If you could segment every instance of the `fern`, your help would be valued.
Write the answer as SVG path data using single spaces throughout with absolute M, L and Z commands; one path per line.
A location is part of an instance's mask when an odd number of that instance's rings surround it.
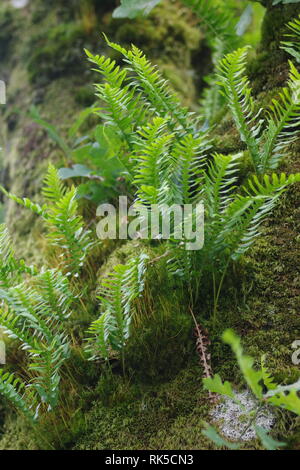
M 237 37 L 235 29 L 235 24 L 236 22 L 229 8 L 223 9 L 213 0 L 182 0 L 185 5 L 192 9 L 199 18 L 201 23 L 205 25 L 207 30 L 208 38 L 213 40 L 217 38 L 225 42 L 227 46 L 227 52 L 230 48 L 234 49 L 236 47 Z
M 249 81 L 245 75 L 247 48 L 242 48 L 228 55 L 220 62 L 219 71 L 220 84 L 231 111 L 242 141 L 246 143 L 256 171 L 261 174 L 268 170 L 277 168 L 284 154 L 284 150 L 297 138 L 300 116 L 300 99 L 299 88 L 300 74 L 290 61 L 290 72 L 288 86 L 279 92 L 279 99 L 274 99 L 267 115 L 267 119 L 261 119 L 262 108 L 255 112 L 255 105 L 252 97 Z
M 130 325 L 132 317 L 132 310 L 133 302 L 142 294 L 144 287 L 146 267 L 146 262 L 149 257 L 145 254 L 141 254 L 140 256 L 129 261 L 128 265 L 118 265 L 114 267 L 114 272 L 110 274 L 107 279 L 102 280 L 99 297 L 103 313 L 97 320 L 93 322 L 88 331 L 89 334 L 87 350 L 89 353 L 93 353 L 92 360 L 99 356 L 107 360 L 109 357 L 109 351 L 113 350 L 118 352 L 123 351 L 130 334 Z
M 12 382 L 11 376 L 4 374 L 0 387 L 1 392 L 29 418 L 33 414 L 37 419 L 37 412 L 41 404 L 45 404 L 48 410 L 52 409 L 57 405 L 59 394 L 60 368 L 68 357 L 70 343 L 61 325 L 71 315 L 71 305 L 74 299 L 74 295 L 70 289 L 68 279 L 58 270 L 48 270 L 42 269 L 39 273 L 36 268 L 30 269 L 26 268 L 19 271 L 17 276 L 10 277 L 8 272 L 9 282 L 2 282 L 0 290 L 1 307 L 0 314 L 0 327 L 7 336 L 19 342 L 22 350 L 26 352 L 29 358 L 28 368 L 29 372 L 25 395 L 21 396 L 17 387 L 20 381 Z M 6 229 L 2 226 L 2 238 L 0 236 L 1 272 L 7 274 L 3 269 L 9 266 L 25 267 L 25 263 L 21 263 L 15 258 L 9 237 Z
M 299 17 L 294 19 L 294 20 L 289 22 L 287 26 L 289 28 L 290 32 L 289 34 L 285 34 L 288 40 L 286 41 L 282 41 L 281 44 L 282 49 L 283 49 L 296 59 L 296 60 L 299 64 L 300 61 L 300 14 Z
M 254 102 L 251 96 L 251 90 L 249 80 L 244 76 L 245 70 L 245 60 L 247 55 L 248 47 L 243 47 L 229 54 L 220 62 L 219 69 L 219 74 L 220 84 L 222 87 L 222 91 L 230 108 L 242 140 L 247 146 L 256 169 L 259 165 L 260 161 L 260 155 L 258 142 L 258 138 L 261 128 L 262 121 L 256 121 L 261 112 L 261 109 L 254 115 Z
M 261 163 L 259 167 L 261 174 L 268 169 L 272 169 L 277 168 L 284 155 L 284 150 L 293 142 L 297 139 L 300 122 L 300 93 L 299 89 L 300 79 L 300 75 L 297 70 L 290 61 L 290 75 L 287 89 L 283 88 L 279 95 L 279 99 L 273 99 L 273 103 L 270 107 L 269 115 L 267 121 L 267 128 L 262 137 L 265 141 L 262 153 Z
M 171 92 L 168 82 L 161 76 L 157 68 L 151 64 L 141 50 L 132 44 L 132 49 L 128 50 L 110 41 L 106 38 L 108 45 L 123 55 L 128 71 L 134 74 L 135 78 L 130 86 L 142 93 L 143 99 L 156 115 L 164 118 L 168 116 L 173 127 L 179 127 L 179 131 L 191 132 L 193 133 L 197 130 L 198 122 L 193 113 L 189 112 L 187 108 L 183 108 L 175 94 Z
M 44 182 L 42 193 L 47 201 L 42 207 L 28 199 L 21 199 L 7 192 L 4 188 L 0 188 L 8 197 L 43 218 L 48 228 L 48 232 L 47 236 L 54 246 L 58 247 L 61 252 L 60 258 L 63 259 L 59 266 L 69 274 L 77 276 L 83 265 L 84 260 L 89 250 L 93 245 L 90 235 L 90 231 L 84 229 L 84 223 L 82 218 L 78 213 L 77 191 L 74 187 L 67 189 L 61 182 L 57 171 L 50 163 Z
M 22 382 L 11 373 L 6 372 L 2 369 L 0 369 L 0 394 L 6 398 L 9 402 L 32 422 L 36 421 L 36 415 L 32 409 L 35 398 L 29 391 L 25 389 L 25 384 Z

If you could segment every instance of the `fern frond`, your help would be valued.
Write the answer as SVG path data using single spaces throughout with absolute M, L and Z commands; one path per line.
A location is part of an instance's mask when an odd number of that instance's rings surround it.
M 53 203 L 58 201 L 63 198 L 66 192 L 66 188 L 59 177 L 57 169 L 51 164 L 49 164 L 46 176 L 44 180 L 43 188 L 42 193 L 45 199 Z
M 166 162 L 171 159 L 170 152 L 170 146 L 174 135 L 166 132 L 168 119 L 156 117 L 153 121 L 139 131 L 139 139 L 136 143 L 135 149 L 136 155 L 135 159 L 136 163 L 135 168 L 134 183 L 138 189 L 137 193 L 138 201 L 144 204 L 157 204 L 159 201 L 160 190 L 163 185 L 164 176 L 167 177 L 166 172 L 162 170 L 166 166 Z
M 255 175 L 248 180 L 248 185 L 242 189 L 246 195 L 236 195 L 234 199 L 227 208 L 220 219 L 219 228 L 215 229 L 216 236 L 213 243 L 216 250 L 219 251 L 227 248 L 228 252 L 233 260 L 237 260 L 253 243 L 256 238 L 260 233 L 259 228 L 261 224 L 273 209 L 283 191 L 291 184 L 299 182 L 300 174 L 286 176 L 283 172 L 279 177 L 275 173 L 270 177 L 265 174 L 262 184 Z
M 126 69 L 135 75 L 136 79 L 133 86 L 143 93 L 144 98 L 148 101 L 155 114 L 161 117 L 169 116 L 170 121 L 173 125 L 186 132 L 191 132 L 194 134 L 198 126 L 198 122 L 193 113 L 189 112 L 187 108 L 183 108 L 178 98 L 170 89 L 168 82 L 162 77 L 157 68 L 150 63 L 142 51 L 132 44 L 131 50 L 127 50 L 117 44 L 110 41 L 106 38 L 108 45 L 122 54 L 125 58 L 125 63 L 128 65 Z
M 87 332 L 89 336 L 87 340 L 87 345 L 85 349 L 89 356 L 89 360 L 95 360 L 99 356 L 105 360 L 108 360 L 110 356 L 110 345 L 111 339 L 116 333 L 117 326 L 116 325 L 116 321 L 114 317 L 108 309 L 96 320 L 92 322 Z
M 6 191 L 4 187 L 0 185 L 0 191 L 4 194 L 10 199 L 17 203 L 17 204 L 22 206 L 30 210 L 34 213 L 40 216 L 45 217 L 46 215 L 46 207 L 45 205 L 41 206 L 37 203 L 35 203 L 29 199 L 27 198 L 20 198 L 7 191 Z
M 198 196 L 197 192 L 199 175 L 203 169 L 206 162 L 207 153 L 210 147 L 210 142 L 204 134 L 197 138 L 191 134 L 187 134 L 179 140 L 174 143 L 171 153 L 172 159 L 175 163 L 174 171 L 176 180 L 176 186 L 178 189 L 178 197 L 176 202 L 180 204 L 187 204 L 195 200 Z M 195 191 L 196 195 L 192 195 Z
M 50 269 L 42 272 L 33 279 L 33 285 L 37 292 L 43 300 L 45 307 L 51 312 L 51 316 L 60 321 L 64 321 L 70 317 L 71 313 L 70 307 L 76 298 L 70 288 L 68 279 L 59 271 L 55 269 Z
M 126 69 L 120 69 L 115 62 L 104 56 L 95 56 L 88 51 L 86 51 L 90 61 L 96 64 L 98 68 L 94 70 L 102 75 L 105 80 L 103 84 L 96 84 L 96 96 L 106 104 L 106 107 L 96 113 L 111 125 L 115 126 L 130 150 L 133 132 L 137 127 L 145 124 L 148 117 L 151 113 L 141 94 L 137 92 L 135 87 L 131 87 L 127 83 L 127 73 Z
M 61 335 L 53 339 L 51 343 L 45 344 L 41 343 L 38 348 L 30 351 L 30 353 L 34 362 L 29 363 L 29 370 L 37 375 L 32 380 L 29 387 L 34 389 L 40 397 L 42 403 L 48 404 L 48 411 L 52 410 L 57 405 L 59 396 L 59 390 L 60 376 L 59 371 L 62 365 L 68 357 L 69 353 L 69 344 L 67 338 Z
M 123 69 L 116 65 L 116 61 L 104 56 L 95 55 L 90 52 L 85 48 L 85 52 L 88 57 L 88 60 L 97 66 L 97 68 L 92 69 L 103 76 L 110 85 L 116 88 L 121 88 L 127 76 L 127 70 Z
M 0 227 L 0 287 L 5 288 L 11 287 L 13 284 L 21 282 L 23 273 L 24 274 L 34 275 L 38 273 L 34 266 L 28 266 L 23 259 L 18 259 L 15 255 L 11 238 L 7 228 L 5 224 L 1 224 Z
M 93 358 L 100 354 L 106 359 L 110 348 L 116 351 L 122 350 L 126 344 L 130 334 L 130 326 L 132 314 L 132 307 L 134 300 L 138 298 L 142 293 L 144 289 L 147 255 L 143 253 L 129 261 L 128 265 L 118 265 L 114 267 L 114 271 L 105 279 L 101 282 L 99 297 L 101 301 L 103 313 L 97 321 L 93 323 L 89 331 L 92 336 L 88 340 L 89 343 L 88 350 L 93 352 Z
M 240 152 L 239 154 L 226 156 L 221 154 L 215 154 L 207 172 L 203 176 L 203 188 L 201 192 L 201 195 L 205 203 L 206 210 L 211 221 L 220 215 L 226 208 L 232 200 L 233 195 L 236 185 L 238 175 L 239 165 L 242 155 Z
M 279 94 L 279 99 L 273 99 L 267 120 L 268 126 L 264 133 L 262 138 L 265 142 L 263 149 L 261 161 L 258 168 L 261 173 L 270 168 L 273 169 L 277 168 L 284 154 L 284 149 L 297 139 L 299 134 L 300 118 L 300 74 L 290 61 L 290 74 L 287 88 L 283 88 Z
M 74 186 L 70 190 L 66 191 L 65 195 L 53 205 L 48 210 L 46 222 L 50 230 L 47 236 L 51 241 L 53 245 L 59 247 L 62 251 L 62 255 L 63 259 L 61 264 L 65 270 L 69 270 L 70 273 L 77 275 L 82 266 L 88 251 L 93 244 L 90 237 L 90 231 L 84 230 L 84 223 L 82 218 L 78 213 L 78 205 L 76 197 L 77 192 Z
M 278 386 L 279 385 L 274 382 L 274 378 L 273 378 L 265 365 L 266 358 L 266 354 L 261 357 L 261 366 L 262 376 L 265 387 L 267 387 L 268 390 L 273 390 L 277 388 Z
M 281 44 L 282 49 L 283 49 L 295 58 L 298 63 L 300 63 L 300 14 L 299 17 L 289 22 L 287 26 L 291 32 L 289 34 L 285 34 L 288 39 L 287 41 L 282 41 Z
M 223 41 L 217 38 L 212 42 L 212 62 L 214 66 L 214 71 L 209 75 L 203 78 L 207 84 L 207 87 L 205 88 L 202 96 L 200 102 L 201 107 L 200 112 L 205 119 L 206 120 L 206 124 L 210 126 L 213 125 L 217 118 L 223 108 L 225 101 L 224 97 L 221 92 L 220 84 L 218 83 L 217 72 L 217 67 L 225 53 L 225 45 Z
M 246 59 L 248 47 L 244 47 L 237 50 L 232 53 L 228 54 L 225 58 L 221 60 L 219 67 L 219 74 L 220 84 L 222 88 L 222 92 L 226 99 L 231 110 L 234 120 L 243 142 L 247 145 L 255 167 L 258 168 L 260 163 L 259 136 L 261 129 L 262 121 L 258 119 L 262 110 L 260 109 L 255 115 L 254 110 L 255 106 L 251 94 L 251 90 L 249 81 L 245 75 L 246 63 Z
M 238 38 L 235 29 L 235 19 L 228 8 L 221 9 L 220 5 L 217 5 L 215 1 L 211 0 L 182 0 L 184 4 L 194 11 L 194 12 L 198 17 L 201 23 L 206 26 L 208 37 L 211 40 L 218 38 L 227 44 L 227 53 L 230 49 L 234 49 L 237 45 Z
M 25 390 L 25 384 L 22 382 L 11 373 L 6 372 L 2 369 L 0 369 L 0 395 L 2 395 L 18 410 L 28 418 L 31 422 L 35 422 L 36 416 L 32 409 L 33 403 L 34 405 L 33 395 L 27 393 L 27 397 Z

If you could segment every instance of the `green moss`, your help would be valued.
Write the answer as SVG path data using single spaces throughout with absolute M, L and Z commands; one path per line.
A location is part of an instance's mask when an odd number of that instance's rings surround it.
M 193 418 L 193 423 L 198 419 L 199 426 L 194 430 L 193 448 L 200 448 L 202 440 L 200 419 L 205 415 L 207 409 L 205 397 L 201 394 L 198 380 L 199 370 L 197 366 L 190 366 L 178 374 L 172 381 L 160 386 L 142 386 L 130 385 L 127 380 L 119 379 L 112 388 L 111 400 L 105 405 L 98 399 L 87 416 L 87 431 L 78 442 L 74 448 L 79 449 L 91 449 L 95 450 L 106 449 L 166 449 L 165 445 L 170 445 L 173 439 L 173 449 L 180 440 L 191 441 L 190 429 L 179 429 L 173 426 L 180 417 L 187 420 Z M 168 444 L 163 443 L 167 436 Z M 104 389 L 100 385 L 100 392 Z

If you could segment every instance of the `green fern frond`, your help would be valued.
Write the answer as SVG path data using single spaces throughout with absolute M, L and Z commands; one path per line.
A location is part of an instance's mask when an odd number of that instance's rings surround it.
M 20 198 L 16 196 L 5 190 L 5 188 L 0 185 L 0 191 L 7 197 L 17 203 L 17 204 L 22 206 L 30 210 L 34 213 L 40 216 L 45 217 L 46 215 L 46 209 L 45 205 L 41 207 L 38 203 L 34 203 L 34 202 L 27 198 Z
M 221 114 L 225 103 L 225 99 L 221 92 L 221 88 L 218 82 L 217 73 L 217 67 L 219 63 L 223 57 L 225 53 L 225 45 L 223 41 L 217 38 L 212 42 L 212 62 L 214 66 L 214 72 L 207 76 L 203 78 L 207 84 L 200 101 L 200 112 L 206 121 L 207 125 L 212 126 Z
M 201 194 L 205 203 L 205 208 L 211 221 L 227 208 L 232 199 L 236 184 L 238 175 L 239 165 L 242 155 L 240 152 L 239 154 L 226 156 L 219 154 L 215 154 L 207 172 L 203 176 L 203 187 Z
M 105 360 L 108 360 L 110 356 L 110 343 L 111 337 L 115 336 L 117 327 L 115 318 L 108 309 L 96 320 L 92 322 L 87 332 L 89 336 L 87 340 L 87 345 L 85 349 L 89 356 L 89 360 L 95 360 L 99 356 Z
M 33 266 L 28 266 L 23 259 L 18 259 L 15 255 L 11 238 L 7 228 L 5 224 L 1 224 L 0 227 L 0 287 L 4 288 L 4 287 L 8 288 L 17 283 L 21 282 L 22 276 L 26 274 L 33 275 L 37 275 L 37 269 Z
M 163 178 L 167 177 L 166 172 L 162 169 L 166 166 L 166 162 L 171 159 L 170 152 L 170 147 L 174 135 L 166 132 L 168 120 L 163 118 L 155 117 L 153 121 L 139 131 L 139 135 L 140 139 L 136 142 L 135 151 L 136 155 L 135 159 L 136 163 L 135 168 L 134 183 L 138 188 L 137 193 L 138 201 L 144 204 L 157 204 L 159 201 L 160 190 L 163 185 Z
M 131 143 L 133 132 L 137 127 L 145 124 L 148 117 L 151 113 L 141 94 L 137 92 L 135 87 L 131 87 L 127 82 L 127 73 L 126 69 L 120 69 L 115 62 L 104 56 L 95 56 L 88 51 L 86 51 L 90 61 L 96 64 L 98 68 L 94 70 L 102 75 L 105 81 L 103 84 L 96 84 L 97 97 L 107 105 L 96 113 L 109 124 L 115 126 L 130 150 L 132 146 Z
M 289 22 L 287 26 L 291 32 L 289 34 L 285 34 L 288 39 L 287 41 L 282 41 L 281 44 L 282 49 L 283 49 L 295 58 L 298 63 L 300 63 L 300 14 L 299 17 Z
M 69 318 L 71 314 L 70 308 L 76 297 L 72 291 L 71 291 L 68 279 L 59 271 L 55 269 L 50 269 L 42 272 L 33 279 L 33 285 L 37 292 L 42 298 L 46 308 L 51 312 L 51 316 L 61 321 L 63 321 Z
M 62 365 L 69 356 L 69 344 L 67 338 L 62 335 L 53 338 L 52 343 L 45 344 L 41 343 L 38 348 L 30 351 L 33 361 L 29 365 L 29 370 L 36 374 L 30 383 L 30 387 L 36 391 L 40 398 L 42 403 L 47 404 L 49 411 L 56 407 L 59 397 L 59 390 L 60 376 L 59 371 Z
M 136 78 L 132 85 L 142 92 L 145 100 L 149 103 L 155 114 L 161 117 L 169 116 L 170 122 L 181 130 L 194 133 L 198 126 L 198 120 L 194 117 L 194 113 L 189 112 L 187 108 L 183 108 L 177 96 L 171 92 L 168 82 L 162 77 L 157 68 L 150 63 L 142 51 L 132 44 L 131 50 L 127 50 L 117 44 L 110 41 L 106 38 L 108 45 L 122 54 L 125 58 L 125 62 L 127 65 L 127 70 L 134 74 Z
M 258 168 L 260 163 L 259 134 L 261 130 L 262 122 L 259 118 L 261 108 L 255 115 L 254 111 L 255 107 L 251 92 L 250 83 L 245 75 L 246 63 L 246 58 L 249 47 L 243 47 L 229 54 L 220 62 L 219 69 L 219 77 L 223 95 L 224 95 L 231 110 L 234 120 L 243 142 L 247 145 L 255 167 Z
M 94 322 L 89 330 L 90 338 L 88 338 L 88 351 L 93 352 L 92 358 L 96 358 L 99 354 L 107 360 L 109 350 L 122 351 L 130 334 L 130 326 L 132 315 L 132 309 L 133 303 L 142 293 L 144 289 L 147 255 L 143 253 L 141 255 L 129 261 L 128 265 L 118 265 L 114 267 L 114 271 L 107 278 L 103 280 L 100 287 L 99 298 L 101 302 L 103 312 L 99 319 Z
M 77 192 L 74 186 L 70 190 L 66 191 L 65 195 L 53 205 L 48 210 L 46 222 L 50 230 L 47 236 L 51 241 L 54 246 L 56 246 L 62 250 L 62 261 L 61 266 L 71 274 L 77 275 L 82 266 L 88 251 L 93 244 L 90 237 L 90 231 L 84 230 L 84 223 L 82 218 L 78 213 L 78 205 L 76 197 Z
M 267 120 L 268 126 L 263 134 L 262 138 L 265 142 L 263 149 L 261 161 L 259 168 L 260 174 L 269 169 L 273 169 L 277 167 L 284 154 L 284 150 L 293 142 L 297 139 L 299 133 L 300 119 L 300 75 L 294 65 L 290 62 L 290 74 L 287 88 L 283 88 L 279 94 L 279 99 L 273 99 Z
M 58 201 L 63 198 L 66 192 L 66 188 L 59 177 L 57 169 L 51 164 L 49 164 L 48 169 L 43 185 L 42 193 L 46 200 L 50 201 L 50 202 L 54 203 Z
M 98 67 L 93 69 L 95 71 L 103 76 L 110 85 L 116 88 L 120 88 L 123 84 L 127 77 L 127 70 L 123 69 L 116 65 L 116 61 L 104 56 L 94 55 L 85 48 L 85 52 L 90 62 L 94 63 Z
M 278 386 L 279 385 L 274 382 L 274 378 L 273 378 L 265 365 L 266 359 L 266 355 L 263 355 L 261 358 L 261 366 L 262 376 L 265 387 L 267 387 L 268 390 L 273 390 L 277 388 Z
M 174 167 L 174 175 L 176 179 L 176 187 L 178 187 L 178 197 L 176 202 L 180 204 L 188 204 L 198 198 L 199 175 L 202 171 L 206 163 L 207 152 L 210 148 L 210 142 L 204 134 L 198 137 L 195 137 L 191 134 L 187 134 L 179 140 L 175 142 L 171 152 L 172 159 L 175 163 Z M 196 195 L 192 195 L 195 191 Z
M 182 0 L 184 4 L 190 8 L 198 17 L 201 23 L 206 26 L 208 37 L 211 40 L 218 38 L 227 44 L 227 50 L 236 48 L 238 38 L 235 29 L 235 25 L 236 21 L 229 8 L 223 9 L 212 0 Z
M 219 222 L 219 228 L 215 229 L 216 236 L 213 243 L 214 249 L 221 251 L 227 248 L 228 252 L 233 260 L 237 260 L 253 243 L 256 238 L 260 233 L 259 228 L 261 224 L 273 209 L 283 191 L 287 189 L 289 185 L 294 183 L 299 182 L 300 174 L 286 176 L 283 172 L 279 177 L 275 173 L 271 176 L 265 175 L 261 183 L 255 175 L 249 179 L 247 185 L 242 191 L 247 195 L 236 195 L 222 215 Z
M 25 392 L 25 384 L 22 382 L 11 373 L 6 372 L 2 369 L 0 369 L 0 395 L 2 395 L 18 410 L 28 418 L 31 422 L 35 422 L 36 416 L 32 409 L 34 402 L 34 395 Z

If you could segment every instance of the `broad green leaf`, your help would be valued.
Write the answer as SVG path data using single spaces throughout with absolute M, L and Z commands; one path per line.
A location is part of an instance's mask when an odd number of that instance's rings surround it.
M 90 168 L 89 168 L 84 165 L 78 164 L 76 164 L 71 167 L 73 168 L 60 168 L 58 171 L 59 176 L 61 180 L 64 180 L 69 178 L 80 177 L 87 177 L 91 176 L 92 173 Z
M 210 378 L 204 378 L 203 380 L 204 388 L 214 393 L 227 396 L 235 400 L 235 396 L 231 385 L 227 380 L 223 384 L 219 374 L 215 374 L 214 377 Z
M 126 17 L 131 19 L 141 15 L 145 16 L 149 14 L 151 11 L 161 0 L 121 0 L 121 6 L 115 9 L 113 16 L 115 18 L 126 18 Z
M 295 413 L 300 416 L 300 399 L 298 395 L 300 388 L 300 379 L 295 383 L 290 385 L 284 386 L 280 386 L 273 390 L 271 390 L 264 395 L 264 397 L 267 401 L 267 402 Z

